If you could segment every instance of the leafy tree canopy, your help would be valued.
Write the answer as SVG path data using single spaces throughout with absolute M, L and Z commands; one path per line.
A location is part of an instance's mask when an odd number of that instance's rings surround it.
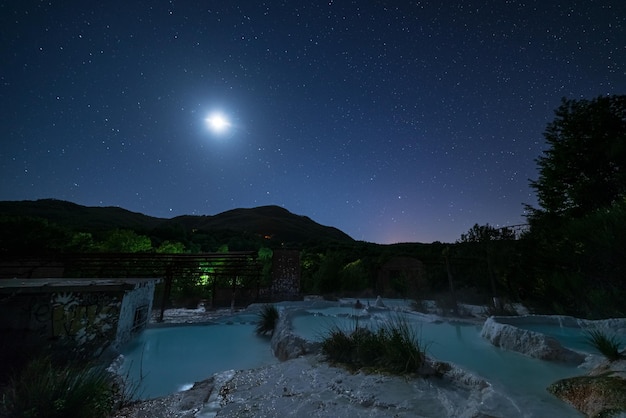
M 185 252 L 185 246 L 181 242 L 171 241 L 163 241 L 156 250 L 157 254 L 158 253 L 180 254 Z
M 475 224 L 466 234 L 462 234 L 458 242 L 483 242 L 501 240 L 515 240 L 515 231 L 511 228 L 506 227 L 500 228 L 496 228 L 488 224 L 482 225 Z
M 607 208 L 626 197 L 626 96 L 602 96 L 592 100 L 572 100 L 564 99 L 555 113 L 555 120 L 548 125 L 544 133 L 549 148 L 537 160 L 539 171 L 539 179 L 530 183 L 537 193 L 538 202 L 544 211 L 531 210 L 531 217 L 544 213 L 557 216 L 580 217 L 601 208 Z
M 538 160 L 539 178 L 530 184 L 536 191 L 540 209 L 529 208 L 528 258 L 525 264 L 532 269 L 531 277 L 533 298 L 553 311 L 580 316 L 594 317 L 623 316 L 625 258 L 626 209 L 626 96 L 602 96 L 592 100 L 563 100 L 556 112 L 556 117 L 547 127 L 544 135 L 549 147 Z
M 150 251 L 152 248 L 151 240 L 147 237 L 139 234 L 131 230 L 117 229 L 109 232 L 105 240 L 100 245 L 100 250 L 108 252 L 119 252 L 126 253 L 145 252 Z

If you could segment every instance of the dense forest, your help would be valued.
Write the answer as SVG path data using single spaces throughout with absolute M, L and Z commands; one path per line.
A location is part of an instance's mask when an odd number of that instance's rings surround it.
M 457 302 L 492 304 L 496 301 L 522 302 L 537 312 L 568 314 L 592 318 L 624 315 L 626 264 L 626 96 L 607 96 L 589 100 L 563 100 L 545 131 L 546 151 L 536 159 L 539 176 L 530 182 L 537 195 L 539 208 L 526 207 L 528 224 L 524 229 L 496 228 L 489 225 L 475 225 L 454 243 L 412 243 L 385 245 L 356 241 L 335 228 L 326 227 L 277 207 L 233 210 L 216 217 L 181 217 L 168 220 L 154 218 L 116 208 L 87 208 L 68 202 L 49 200 L 33 202 L 0 202 L 0 257 L 6 260 L 12 257 L 66 253 L 183 253 L 253 251 L 257 253 L 266 273 L 271 264 L 269 255 L 276 247 L 300 250 L 302 294 L 371 295 L 379 289 L 377 273 L 389 260 L 400 257 L 418 259 L 423 265 L 422 280 L 418 287 L 402 274 L 392 275 L 387 297 L 435 298 L 440 304 L 455 307 Z M 205 292 L 202 283 L 194 283 L 198 292 Z M 505 304 L 495 304 L 494 309 L 504 309 Z

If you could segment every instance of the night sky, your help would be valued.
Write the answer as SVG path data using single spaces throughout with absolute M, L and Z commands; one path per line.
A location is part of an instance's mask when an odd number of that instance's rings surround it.
M 537 204 L 528 180 L 538 178 L 535 160 L 546 147 L 542 134 L 563 97 L 591 99 L 601 95 L 626 93 L 626 0 L 454 1 L 157 1 L 16 1 L 0 2 L 0 200 L 62 199 L 89 206 L 116 206 L 153 216 L 212 215 L 231 209 L 275 204 L 325 225 L 334 226 L 358 240 L 381 243 L 455 241 L 476 223 L 503 226 L 525 223 L 524 204 Z

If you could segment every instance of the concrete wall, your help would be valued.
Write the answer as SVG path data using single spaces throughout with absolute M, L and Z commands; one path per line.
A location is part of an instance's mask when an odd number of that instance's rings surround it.
M 117 331 L 115 339 L 111 347 L 117 349 L 122 345 L 127 342 L 137 333 L 144 329 L 150 319 L 154 296 L 156 282 L 142 282 L 136 286 L 133 290 L 126 291 L 122 301 L 117 324 Z

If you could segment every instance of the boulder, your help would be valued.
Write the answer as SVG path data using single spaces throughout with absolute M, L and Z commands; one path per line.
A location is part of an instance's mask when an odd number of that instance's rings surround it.
M 271 341 L 271 346 L 275 357 L 282 361 L 293 359 L 303 355 L 313 353 L 319 351 L 321 344 L 309 341 L 301 337 L 294 334 L 291 324 L 291 317 L 292 313 L 288 310 L 283 310 L 276 324 Z
M 626 417 L 626 359 L 610 363 L 606 361 L 586 375 L 563 379 L 559 380 L 548 387 L 548 391 L 564 401 L 570 404 L 589 417 Z

